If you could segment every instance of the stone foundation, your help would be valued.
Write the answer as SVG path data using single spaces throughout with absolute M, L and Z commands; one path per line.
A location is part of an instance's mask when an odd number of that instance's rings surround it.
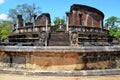
M 90 48 L 93 49 L 93 52 L 84 51 L 80 50 L 79 52 L 75 51 L 77 52 L 71 51 L 72 52 L 66 51 L 61 51 L 55 52 L 54 49 L 59 50 L 60 50 L 60 48 L 58 49 L 54 47 L 53 51 L 45 51 L 45 49 L 48 50 L 50 50 L 50 48 L 46 49 L 45 47 L 44 50 L 40 48 L 42 50 L 40 51 L 33 51 L 33 52 L 28 50 L 28 52 L 26 51 L 14 50 L 16 51 L 10 51 L 8 52 L 6 48 L 4 51 L 1 48 L 0 55 L 0 67 L 6 67 L 21 68 L 25 69 L 42 70 L 58 70 L 56 71 L 63 70 L 67 71 L 82 70 L 101 69 L 105 69 L 120 68 L 120 57 L 119 52 L 120 52 L 118 48 L 115 48 L 114 51 L 96 51 L 95 53 L 95 48 Z M 8 48 L 9 50 L 11 49 L 9 48 Z M 83 49 L 82 47 L 81 49 Z M 107 47 L 106 49 L 108 49 Z M 63 50 L 65 50 L 64 48 Z

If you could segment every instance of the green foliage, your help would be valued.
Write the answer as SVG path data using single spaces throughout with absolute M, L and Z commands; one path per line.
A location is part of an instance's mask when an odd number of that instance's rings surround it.
M 54 25 L 56 25 L 56 26 L 60 25 L 60 18 L 59 17 L 55 17 L 54 21 L 53 19 Z
M 120 23 L 120 22 L 119 18 L 115 17 L 116 16 L 112 16 L 105 20 L 107 22 L 105 23 L 109 25 L 108 26 L 112 27 L 117 26 L 119 25 L 115 25 Z
M 120 38 L 120 27 L 111 27 L 109 31 L 110 36 L 114 38 L 118 38 L 116 39 Z
M 35 15 L 39 15 L 41 12 L 40 8 L 35 6 L 35 4 L 31 5 L 25 4 L 20 4 L 22 5 L 17 5 L 15 9 L 9 9 L 9 17 L 11 18 L 12 22 L 17 23 L 17 15 L 20 14 L 22 15 L 24 20 L 27 22 L 31 22 L 32 21 L 32 17 Z
M 53 21 L 55 26 L 62 25 L 66 26 L 64 25 L 66 25 L 64 16 L 61 20 L 59 17 L 55 17 L 55 19 Z
M 109 17 L 109 18 L 104 21 L 106 21 L 105 25 L 110 27 L 109 32 L 110 36 L 117 39 L 120 38 L 120 27 L 118 27 L 120 24 L 120 18 L 113 16 Z
M 3 21 L 1 22 L 0 23 L 0 38 L 2 39 L 6 39 L 12 32 L 12 27 L 13 23 L 9 21 Z

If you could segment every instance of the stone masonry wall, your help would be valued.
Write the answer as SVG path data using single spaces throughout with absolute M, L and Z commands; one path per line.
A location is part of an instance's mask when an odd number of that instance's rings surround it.
M 104 52 L 94 53 L 90 52 L 92 53 L 87 53 L 67 52 L 63 53 L 65 52 L 32 52 L 26 53 L 27 52 L 15 53 L 17 52 L 8 53 L 11 54 L 12 55 L 9 55 L 5 52 L 0 52 L 1 54 L 5 54 L 4 55 L 0 55 L 0 67 L 6 67 L 21 68 L 43 70 L 65 70 L 69 71 L 76 70 L 81 70 L 85 69 L 83 70 L 96 69 L 105 69 L 120 68 L 120 59 L 119 52 L 110 52 L 106 53 Z M 10 57 L 12 57 L 12 62 L 10 61 Z

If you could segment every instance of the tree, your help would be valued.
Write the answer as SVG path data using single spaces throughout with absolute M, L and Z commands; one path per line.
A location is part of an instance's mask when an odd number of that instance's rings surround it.
M 59 17 L 55 17 L 55 19 L 53 21 L 55 26 L 56 26 L 60 25 L 60 18 Z
M 41 12 L 40 8 L 35 6 L 35 4 L 31 5 L 26 4 L 22 4 L 20 5 L 16 5 L 18 6 L 14 9 L 9 9 L 9 17 L 11 18 L 12 22 L 17 23 L 17 15 L 20 14 L 22 15 L 24 20 L 27 22 L 31 22 L 32 21 L 32 17 L 34 17 L 34 15 L 40 15 L 41 13 Z
M 111 27 L 109 31 L 110 36 L 117 39 L 120 38 L 120 27 Z
M 6 40 L 8 36 L 12 33 L 12 29 L 13 23 L 9 21 L 3 21 L 1 22 L 0 23 L 0 38 L 4 40 L 5 38 Z
M 105 23 L 109 25 L 107 26 L 113 27 L 118 25 L 115 25 L 120 23 L 120 22 L 119 18 L 115 17 L 116 16 L 112 16 L 105 20 L 107 22 Z
M 53 21 L 55 26 L 61 25 L 65 26 L 66 25 L 64 16 L 61 20 L 59 17 L 55 17 L 55 19 Z
M 105 20 L 107 22 L 104 24 L 107 24 L 107 26 L 110 26 L 109 33 L 112 38 L 118 38 L 116 39 L 120 38 L 120 27 L 118 27 L 120 24 L 120 18 L 113 16 L 112 16 Z
M 61 20 L 61 24 L 65 26 L 66 25 L 65 18 L 64 16 Z

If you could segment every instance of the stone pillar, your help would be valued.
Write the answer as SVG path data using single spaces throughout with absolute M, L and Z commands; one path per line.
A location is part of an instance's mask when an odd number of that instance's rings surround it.
M 92 27 L 94 27 L 94 19 L 92 17 Z
M 35 23 L 36 15 L 33 15 L 33 32 L 35 32 Z
M 23 21 L 23 25 L 25 28 L 26 24 L 25 26 L 25 21 Z
M 13 62 L 13 57 L 11 55 L 9 59 L 10 59 L 10 67 L 14 67 L 12 66 Z
M 109 31 L 109 27 L 108 24 L 105 25 L 107 31 L 108 29 Z
M 17 15 L 17 20 L 18 18 L 17 25 L 17 29 L 21 27 L 23 27 L 23 22 L 22 15 Z
M 72 25 L 76 25 L 76 11 L 74 10 L 72 10 Z
M 66 31 L 68 31 L 69 27 L 68 29 L 69 25 L 69 13 L 67 11 L 66 16 L 66 23 L 67 21 L 66 26 Z
M 82 14 L 80 12 L 79 16 L 80 22 L 80 26 L 82 26 Z
M 46 16 L 46 33 L 48 30 L 48 18 Z
M 89 12 L 88 14 L 87 12 L 86 17 L 84 24 L 86 26 L 88 26 L 88 22 Z
M 103 28 L 102 25 L 102 21 L 100 19 L 100 23 L 99 21 L 101 31 L 101 33 Z
M 47 42 L 48 32 L 48 18 L 46 16 L 46 32 L 45 37 L 46 35 L 45 39 L 46 37 L 45 42 L 45 46 L 47 46 Z
M 35 32 L 35 23 L 33 21 L 33 32 Z

